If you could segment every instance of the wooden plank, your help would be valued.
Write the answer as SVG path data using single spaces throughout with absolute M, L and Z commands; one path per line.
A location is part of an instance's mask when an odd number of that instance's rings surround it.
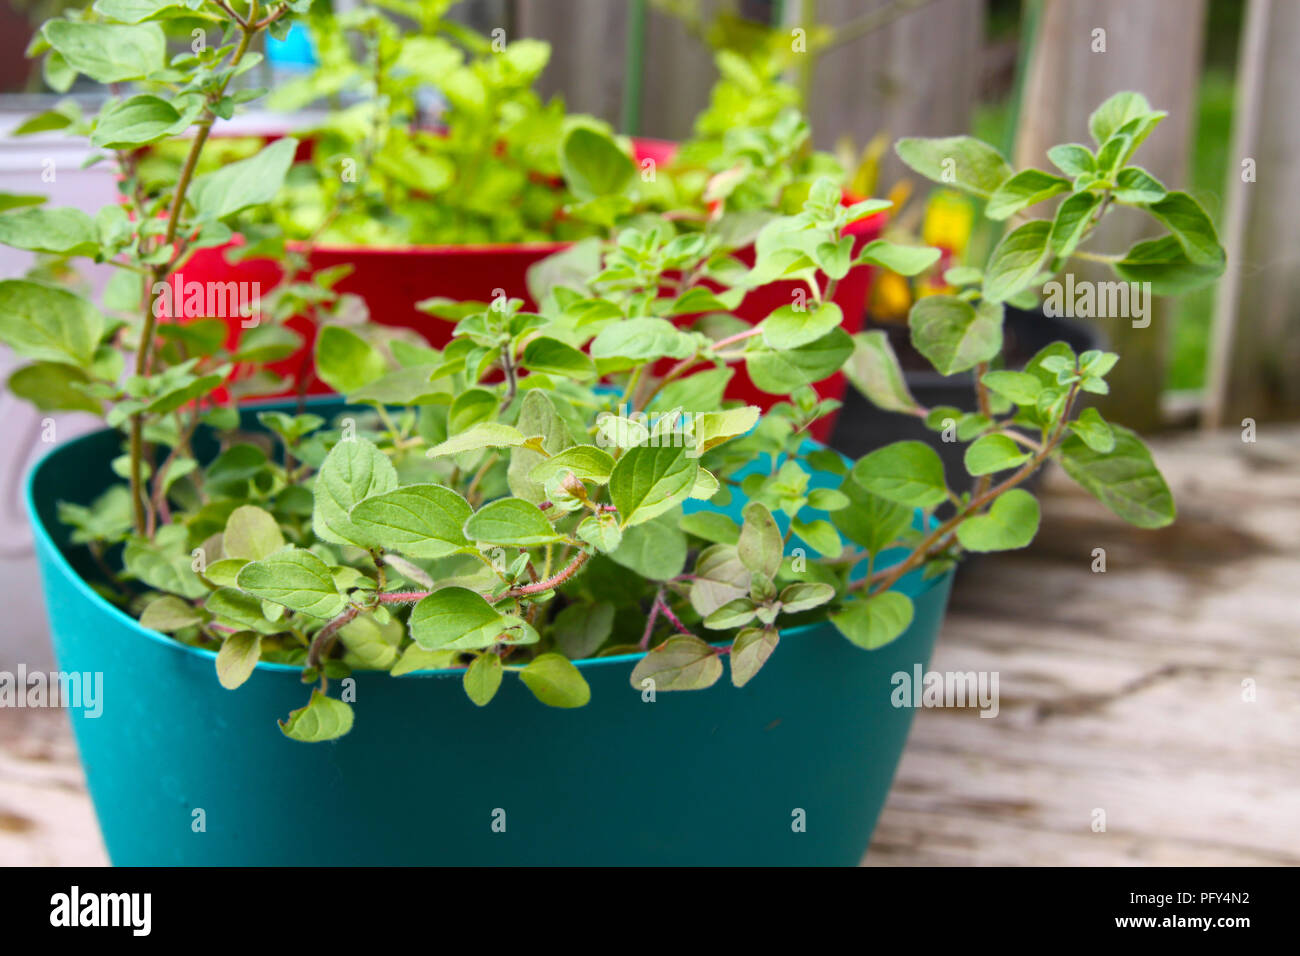
M 905 136 L 946 136 L 969 131 L 977 86 L 984 14 L 984 0 L 933 0 L 906 12 L 883 27 L 826 51 L 817 62 L 810 112 L 816 146 L 831 149 L 839 138 L 848 135 L 859 149 L 882 131 L 892 140 Z M 836 26 L 854 23 L 863 15 L 891 4 L 868 6 L 857 0 L 820 0 L 813 6 L 819 22 Z M 890 151 L 882 163 L 879 195 L 901 176 L 914 176 Z M 787 20 L 793 26 L 798 24 L 800 5 L 792 0 L 787 6 Z
M 1138 162 L 1172 188 L 1180 188 L 1187 178 L 1188 145 L 1194 121 L 1205 11 L 1205 0 L 1044 0 L 1037 39 L 1026 83 L 1015 165 L 1051 169 L 1044 155 L 1050 146 L 1066 142 L 1090 143 L 1087 120 L 1091 111 L 1112 93 L 1130 89 L 1144 93 L 1153 106 L 1171 113 L 1142 146 Z M 1129 318 L 1099 320 L 1113 347 L 1125 358 L 1110 375 L 1112 395 L 1100 403 L 1106 417 L 1145 431 L 1158 426 L 1168 343 L 1168 324 L 1174 312 L 1167 301 L 1153 309 L 1149 327 L 1134 329 Z M 1090 248 L 1107 253 L 1123 253 L 1139 239 L 1152 237 L 1162 231 L 1139 216 L 1110 215 Z M 1077 280 L 1097 281 L 1115 278 L 1107 268 L 1085 264 L 1071 265 Z M 1104 31 L 1105 52 L 1094 52 L 1099 30 Z
M 520 35 L 545 40 L 552 45 L 551 59 L 537 87 L 544 97 L 560 94 L 571 112 L 589 113 L 617 126 L 620 118 L 624 80 L 623 46 L 625 39 L 627 3 L 608 0 L 527 0 L 515 4 L 515 21 Z
M 1228 249 L 1229 263 L 1243 277 L 1230 305 L 1236 315 L 1234 335 L 1214 339 L 1228 353 L 1212 356 L 1212 361 L 1224 361 L 1226 375 L 1211 376 L 1211 388 L 1223 387 L 1222 422 L 1228 425 L 1248 417 L 1257 420 L 1300 417 L 1300 304 L 1300 272 L 1295 267 L 1296 250 L 1300 248 L 1300 176 L 1295 159 L 1300 153 L 1300 131 L 1293 119 L 1300 113 L 1300 76 L 1295 67 L 1297 47 L 1300 43 L 1300 3 L 1279 1 L 1251 6 L 1247 38 L 1258 28 L 1263 36 L 1263 52 L 1242 65 L 1260 71 L 1258 121 L 1253 141 L 1240 143 L 1228 160 L 1229 190 L 1242 204 L 1241 242 Z M 1243 181 L 1243 161 L 1253 162 L 1253 181 Z

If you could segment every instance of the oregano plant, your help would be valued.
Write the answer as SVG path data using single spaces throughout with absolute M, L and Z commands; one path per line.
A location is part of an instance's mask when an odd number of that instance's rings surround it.
M 280 722 L 289 738 L 315 742 L 343 736 L 366 709 L 336 691 L 356 671 L 454 671 L 472 703 L 488 707 L 506 680 L 518 680 L 545 705 L 580 708 L 591 695 L 577 660 L 631 654 L 630 685 L 641 693 L 752 682 L 793 626 L 825 621 L 866 651 L 898 639 L 913 618 L 912 602 L 896 585 L 906 573 L 941 574 L 964 552 L 1023 548 L 1035 535 L 1040 510 L 1022 482 L 1051 458 L 1118 514 L 1146 528 L 1173 520 L 1172 497 L 1139 438 L 1079 404 L 1083 394 L 1102 392 L 1116 355 L 1049 346 L 1022 371 L 999 368 L 1002 310 L 1066 265 L 1114 206 L 1135 206 L 1168 227 L 1170 235 L 1116 256 L 1086 253 L 1164 290 L 1212 278 L 1223 256 L 1200 208 L 1128 162 L 1159 116 L 1131 93 L 1107 102 L 1093 116 L 1098 148 L 1057 148 L 1051 158 L 1070 177 L 1013 172 L 992 149 L 969 139 L 900 142 L 899 153 L 913 168 L 981 195 L 995 219 L 1062 196 L 1054 219 L 1025 222 L 1006 236 L 982 271 L 966 267 L 949 278 L 956 292 L 919 301 L 911 316 L 914 345 L 943 372 L 975 371 L 981 410 L 956 422 L 975 487 L 958 494 L 929 446 L 903 441 L 851 461 L 808 438 L 809 427 L 839 407 L 813 387 L 842 370 L 880 406 L 936 422 L 947 410 L 917 407 L 881 334 L 848 335 L 833 293 L 852 268 L 869 265 L 913 276 L 934 266 L 939 250 L 875 241 L 858 247 L 849 227 L 890 204 L 846 201 L 837 181 L 785 143 L 806 139 L 806 123 L 788 116 L 717 139 L 700 183 L 721 205 L 707 216 L 663 216 L 629 201 L 626 154 L 613 138 L 568 136 L 553 148 L 578 204 L 611 230 L 538 265 L 529 280 L 536 312 L 517 299 L 422 303 L 432 320 L 453 323 L 450 343 L 436 349 L 417 335 L 326 313 L 314 345 L 316 372 L 345 397 L 345 406 L 240 407 L 241 386 L 296 345 L 282 321 L 326 301 L 333 276 L 289 280 L 269 307 L 228 346 L 226 322 L 178 319 L 157 305 L 193 249 L 230 240 L 232 222 L 277 200 L 297 144 L 274 141 L 249 158 L 197 174 L 213 123 L 258 93 L 231 88 L 260 32 L 279 28 L 303 3 L 99 2 L 46 25 L 35 46 L 53 83 L 79 72 L 106 84 L 134 83 L 90 118 L 64 107 L 32 124 L 84 135 L 120 167 L 121 201 L 93 217 L 16 200 L 0 216 L 0 240 L 62 260 L 84 257 L 116 268 L 102 305 L 40 277 L 0 282 L 0 338 L 28 361 L 9 386 L 47 410 L 93 410 L 125 434 L 116 483 L 88 506 L 62 504 L 60 516 L 103 565 L 102 591 L 152 628 L 214 653 L 218 680 L 238 689 L 264 660 L 302 667 L 306 702 Z M 137 174 L 140 150 L 184 134 L 189 147 L 175 180 L 146 186 Z M 801 293 L 754 325 L 734 317 L 746 295 L 778 280 L 798 282 Z M 160 19 L 202 20 L 220 41 L 168 58 Z M 727 398 L 738 370 L 773 401 L 768 409 Z

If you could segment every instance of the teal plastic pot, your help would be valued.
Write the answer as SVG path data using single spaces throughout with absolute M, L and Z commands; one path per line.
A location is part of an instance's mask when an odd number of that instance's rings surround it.
M 119 435 L 100 431 L 55 449 L 32 470 L 27 498 L 60 670 L 103 674 L 101 715 L 69 711 L 109 858 L 117 865 L 582 864 L 685 865 L 703 864 L 854 865 L 863 857 L 904 746 L 913 712 L 890 705 L 891 675 L 927 664 L 946 604 L 951 577 L 904 577 L 901 588 L 916 601 L 915 622 L 901 638 L 877 652 L 862 651 L 824 624 L 788 630 L 769 664 L 742 690 L 724 680 L 706 691 L 661 694 L 648 703 L 628 680 L 639 654 L 578 662 L 593 692 L 590 704 L 574 711 L 546 708 L 516 679 L 507 679 L 492 704 L 480 709 L 467 700 L 457 672 L 432 672 L 395 678 L 383 673 L 356 673 L 355 727 L 339 741 L 307 745 L 284 738 L 275 724 L 308 696 L 297 669 L 263 662 L 238 691 L 223 690 L 214 676 L 214 656 L 143 628 L 92 590 L 93 567 L 86 549 L 72 546 L 56 515 L 57 501 L 87 504 L 116 479 L 108 464 L 119 452 Z

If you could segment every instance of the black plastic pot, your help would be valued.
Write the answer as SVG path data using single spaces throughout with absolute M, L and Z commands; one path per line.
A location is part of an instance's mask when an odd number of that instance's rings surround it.
M 950 486 L 960 491 L 973 482 L 965 472 L 963 459 L 966 443 L 943 441 L 940 433 L 930 429 L 919 418 L 878 409 L 853 388 L 849 388 L 830 443 L 833 448 L 855 459 L 881 446 L 900 440 L 920 440 L 932 446 L 940 454 Z M 1066 341 L 1076 352 L 1105 347 L 1105 339 L 1099 328 L 1076 321 L 1008 307 L 1004 327 L 1004 355 L 1008 356 L 1007 368 L 1020 369 L 1042 348 L 1055 341 Z M 925 407 L 952 406 L 968 412 L 978 408 L 972 372 L 943 376 L 934 371 L 912 347 L 906 325 L 874 324 L 885 331 L 903 367 L 905 380 L 914 398 Z

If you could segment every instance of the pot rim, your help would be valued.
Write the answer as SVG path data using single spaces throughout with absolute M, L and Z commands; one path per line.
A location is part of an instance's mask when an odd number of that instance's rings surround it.
M 138 620 L 104 598 L 72 567 L 66 556 L 51 537 L 36 507 L 35 494 L 36 476 L 56 456 L 107 432 L 116 433 L 117 429 L 103 428 L 79 436 L 49 450 L 29 469 L 23 488 L 24 505 L 33 531 L 35 550 L 47 549 L 55 555 L 55 565 L 58 571 L 70 579 L 78 592 L 101 611 L 135 634 L 178 651 L 215 662 L 217 652 L 181 643 L 169 635 L 143 627 Z M 579 669 L 597 666 L 634 663 L 645 657 L 648 651 L 634 653 L 587 658 L 571 661 Z M 439 668 L 413 671 L 394 678 L 460 676 L 465 668 Z M 254 669 L 259 671 L 301 674 L 302 666 L 259 660 Z M 819 621 L 779 631 L 781 638 L 806 637 L 829 622 Z M 956 570 L 952 568 L 923 582 L 913 598 L 920 598 L 936 587 Z M 324 404 L 343 400 L 343 395 L 312 396 L 308 404 Z M 283 404 L 273 401 L 243 403 L 241 410 Z M 726 647 L 729 641 L 709 642 L 714 647 Z M 387 671 L 363 671 L 391 677 Z

